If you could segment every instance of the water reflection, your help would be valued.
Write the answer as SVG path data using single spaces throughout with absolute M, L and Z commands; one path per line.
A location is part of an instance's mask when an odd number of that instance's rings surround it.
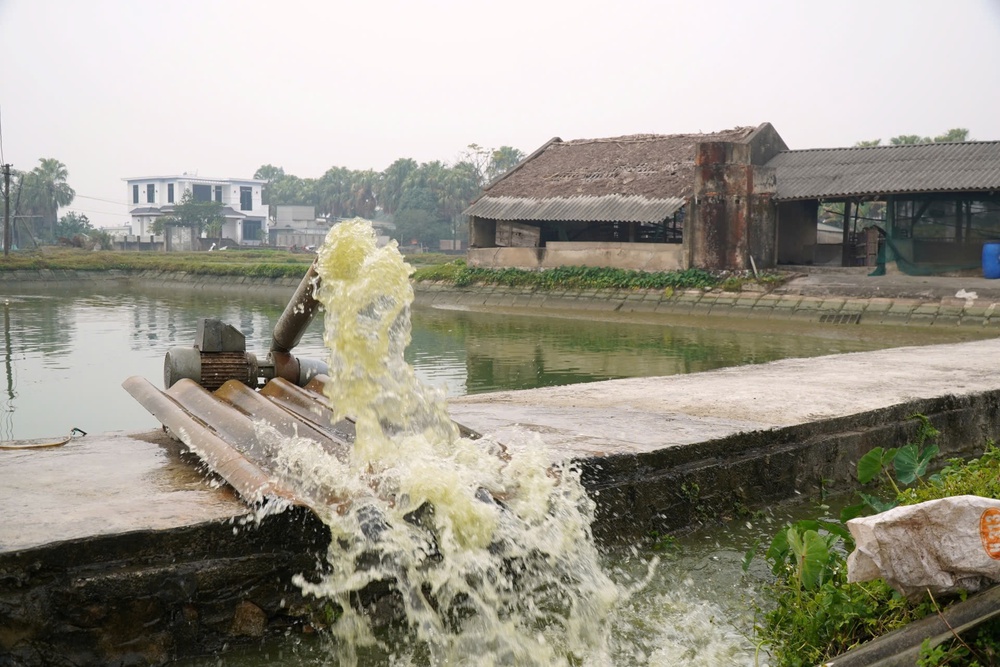
M 116 430 L 135 431 L 156 428 L 160 425 L 119 387 L 126 376 L 141 375 L 160 385 L 164 353 L 171 347 L 193 345 L 199 317 L 216 317 L 239 328 L 246 335 L 248 351 L 261 353 L 269 348 L 272 329 L 290 295 L 251 291 L 229 292 L 128 288 L 96 290 L 61 287 L 18 292 L 2 298 L 4 383 L 0 419 L 0 439 L 34 438 L 65 434 L 74 426 L 91 433 Z M 444 387 L 450 396 L 628 377 L 669 375 L 779 359 L 984 337 L 983 330 L 846 327 L 806 327 L 768 322 L 744 331 L 719 329 L 722 320 L 686 321 L 691 327 L 619 321 L 577 320 L 419 308 L 414 309 L 412 339 L 405 356 L 423 382 Z M 299 356 L 325 358 L 319 318 L 309 328 L 296 351 Z

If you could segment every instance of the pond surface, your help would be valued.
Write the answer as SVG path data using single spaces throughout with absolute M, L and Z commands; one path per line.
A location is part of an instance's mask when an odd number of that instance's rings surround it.
M 214 294 L 207 291 L 132 290 L 127 292 L 94 292 L 62 287 L 0 295 L 0 441 L 64 435 L 76 427 L 86 432 L 135 431 L 156 428 L 160 425 L 120 387 L 130 375 L 141 375 L 161 387 L 163 358 L 169 347 L 193 345 L 199 317 L 215 317 L 240 329 L 246 335 L 248 352 L 265 353 L 273 327 L 286 301 L 257 294 Z M 623 320 L 573 319 L 418 308 L 413 313 L 412 342 L 405 355 L 423 382 L 444 386 L 450 396 L 620 378 L 679 374 L 794 357 L 804 357 L 906 345 L 968 340 L 984 333 L 968 329 L 924 329 L 818 326 L 766 321 L 714 319 L 690 322 L 697 326 L 671 326 Z M 325 359 L 320 318 L 316 319 L 303 337 L 295 355 Z

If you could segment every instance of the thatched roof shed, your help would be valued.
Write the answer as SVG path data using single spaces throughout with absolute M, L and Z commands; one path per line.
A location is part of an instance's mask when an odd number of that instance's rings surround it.
M 645 134 L 608 138 L 565 141 L 554 137 L 507 174 L 486 187 L 482 195 L 464 212 L 468 215 L 498 220 L 660 221 L 681 207 L 693 193 L 696 149 L 699 143 L 717 141 L 740 142 L 754 132 L 755 127 L 740 127 L 716 133 L 659 135 Z

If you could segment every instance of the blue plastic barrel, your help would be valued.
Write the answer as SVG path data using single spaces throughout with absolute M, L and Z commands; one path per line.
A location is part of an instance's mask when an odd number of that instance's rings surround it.
M 983 245 L 982 254 L 982 262 L 983 274 L 985 278 L 992 279 L 1000 278 L 1000 242 L 988 242 Z

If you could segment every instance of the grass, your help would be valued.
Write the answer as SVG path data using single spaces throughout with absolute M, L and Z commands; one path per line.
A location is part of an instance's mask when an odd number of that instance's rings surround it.
M 314 255 L 271 249 L 228 250 L 220 252 L 163 253 L 159 252 L 93 251 L 71 248 L 46 248 L 39 252 L 15 252 L 6 257 L 0 257 L 0 271 L 48 269 L 52 270 L 105 271 L 111 270 L 184 272 L 199 275 L 232 275 L 274 278 L 283 277 L 302 277 L 313 260 Z

